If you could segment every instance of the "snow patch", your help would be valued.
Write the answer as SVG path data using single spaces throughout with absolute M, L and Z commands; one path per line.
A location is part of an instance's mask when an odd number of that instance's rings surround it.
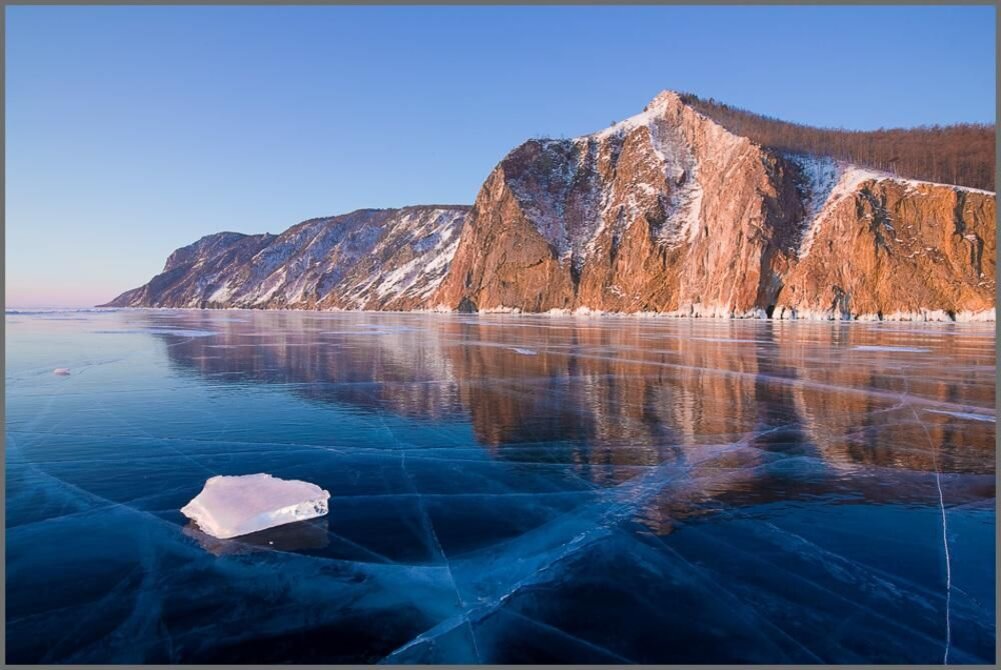
M 855 193 L 860 185 L 867 181 L 883 182 L 890 181 L 905 185 L 910 190 L 926 187 L 944 187 L 959 191 L 984 194 L 994 196 L 994 192 L 954 185 L 902 178 L 890 173 L 862 167 L 828 157 L 788 153 L 783 156 L 799 168 L 801 177 L 798 185 L 806 211 L 802 227 L 802 235 L 798 254 L 801 259 L 808 255 L 817 234 L 834 205 L 842 199 Z M 888 225 L 889 230 L 893 230 L 892 225 Z
M 801 225 L 802 233 L 798 254 L 801 259 L 808 256 L 814 240 L 822 225 L 836 203 L 855 192 L 860 184 L 869 180 L 881 180 L 891 177 L 888 174 L 862 168 L 827 157 L 802 154 L 787 154 L 784 156 L 798 167 L 802 178 L 798 185 L 806 210 L 806 214 Z
M 609 140 L 622 138 L 638 128 L 645 127 L 649 133 L 650 147 L 661 166 L 668 185 L 666 220 L 660 234 L 660 240 L 669 245 L 694 241 L 698 235 L 703 195 L 703 190 L 698 178 L 698 164 L 677 128 L 666 120 L 667 108 L 673 94 L 658 95 L 643 112 L 616 124 L 607 129 L 579 139 Z M 641 183 L 633 185 L 633 189 L 645 191 L 648 195 L 659 194 L 661 190 L 649 184 Z M 628 218 L 635 220 L 641 213 L 633 198 L 627 198 L 629 209 Z M 594 238 L 604 228 L 604 222 L 594 234 Z M 607 212 L 603 212 L 603 219 L 607 219 Z
M 881 314 L 864 313 L 856 314 L 848 314 L 829 309 L 815 309 L 784 306 L 780 305 L 774 311 L 773 318 L 783 320 L 834 320 L 857 321 L 888 321 L 895 322 L 902 321 L 925 322 L 995 322 L 995 307 L 988 310 L 974 312 L 964 311 L 953 313 L 943 310 L 921 310 L 910 312 L 899 311 Z
M 667 109 L 669 97 L 659 94 L 646 108 L 643 112 L 627 118 L 622 121 L 618 122 L 603 130 L 588 136 L 598 139 L 606 139 L 626 135 L 637 127 L 648 126 L 655 120 L 663 117 Z
M 229 300 L 233 293 L 232 289 L 228 286 L 224 285 L 212 293 L 208 298 L 209 302 L 221 303 Z
M 881 321 L 952 322 L 995 322 L 995 309 L 976 312 L 959 312 L 952 316 L 943 310 L 927 310 L 915 312 L 897 312 L 886 314 L 846 314 L 828 309 L 793 308 L 786 306 L 777 306 L 771 318 L 779 320 L 834 321 L 876 322 Z M 677 309 L 661 312 L 646 310 L 633 312 L 601 310 L 583 306 L 575 309 L 553 308 L 543 312 L 524 312 L 529 315 L 560 317 L 570 316 L 585 317 L 615 316 L 641 318 L 707 318 L 728 320 L 751 319 L 767 320 L 769 316 L 765 309 L 758 307 L 738 311 L 727 305 L 695 303 L 681 306 Z M 522 313 L 521 308 L 500 306 L 478 310 L 482 313 Z M 414 311 L 455 313 L 454 309 L 445 305 L 437 305 L 431 308 Z
M 367 274 L 357 279 L 347 296 L 359 309 L 375 296 L 384 302 L 406 296 L 422 299 L 429 297 L 445 278 L 449 266 L 457 250 L 462 222 L 466 214 L 465 210 L 445 209 L 408 211 L 396 221 L 389 232 L 369 253 L 369 263 L 361 266 Z M 387 271 L 383 267 L 383 261 L 397 264 Z M 396 258 L 407 258 L 402 262 L 396 261 Z
M 520 308 L 500 305 L 492 307 L 479 309 L 479 313 L 490 313 L 513 314 L 518 314 L 522 311 Z
M 695 240 L 700 230 L 703 193 L 698 174 L 698 164 L 680 129 L 667 118 L 671 95 L 659 96 L 641 113 L 602 131 L 568 140 L 536 140 L 532 142 L 532 157 L 528 163 L 515 162 L 507 175 L 507 183 L 536 231 L 554 249 L 557 260 L 580 270 L 597 248 L 598 241 L 610 237 L 613 248 L 630 225 L 663 215 L 663 221 L 654 232 L 659 242 L 669 245 Z M 624 180 L 616 167 L 626 144 L 633 141 L 629 160 L 637 169 L 630 181 Z M 610 161 L 611 171 L 601 167 Z
M 954 319 L 957 322 L 996 322 L 996 308 L 992 308 L 990 309 L 977 312 L 967 311 L 960 311 L 955 314 Z

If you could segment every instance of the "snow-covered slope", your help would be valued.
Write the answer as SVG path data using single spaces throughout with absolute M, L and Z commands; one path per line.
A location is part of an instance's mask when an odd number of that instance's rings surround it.
M 422 300 L 440 284 L 456 247 L 459 228 L 468 208 L 460 206 L 421 206 L 392 210 L 359 210 L 346 215 L 309 220 L 299 224 L 276 236 L 227 233 L 207 237 L 172 254 L 163 272 L 142 287 L 127 292 L 110 302 L 109 306 L 146 306 L 191 307 L 408 309 L 420 306 Z

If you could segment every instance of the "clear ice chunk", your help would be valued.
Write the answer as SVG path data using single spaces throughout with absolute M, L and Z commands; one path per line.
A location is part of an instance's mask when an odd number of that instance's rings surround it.
M 202 531 L 219 539 L 227 539 L 286 524 L 324 516 L 328 511 L 329 492 L 312 483 L 298 480 L 283 480 L 264 473 L 237 476 L 215 476 L 208 479 L 200 493 L 181 509 L 182 513 L 197 524 Z

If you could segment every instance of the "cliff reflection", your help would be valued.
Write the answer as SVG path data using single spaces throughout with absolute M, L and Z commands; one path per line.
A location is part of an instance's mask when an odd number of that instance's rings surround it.
M 935 470 L 990 475 L 994 473 L 994 339 L 981 332 L 869 327 L 855 324 L 618 319 L 602 320 L 399 314 L 220 313 L 185 313 L 185 326 L 215 331 L 212 337 L 186 338 L 162 334 L 170 361 L 179 369 L 222 380 L 281 384 L 307 400 L 394 413 L 423 420 L 468 419 L 480 444 L 497 458 L 573 464 L 580 475 L 603 487 L 631 479 L 639 469 L 670 463 L 685 464 L 704 448 L 728 444 L 735 448 L 697 468 L 702 490 L 682 496 L 685 513 L 698 511 L 692 500 L 756 495 L 763 489 L 789 493 L 838 491 L 838 473 L 872 466 L 925 473 Z M 680 517 L 675 490 L 647 510 L 652 521 Z M 854 480 L 853 493 L 864 497 L 887 495 L 876 476 Z M 919 353 L 877 348 L 899 346 L 903 341 L 927 351 Z M 914 495 L 924 495 L 929 479 L 915 475 Z M 993 482 L 983 490 L 993 496 Z

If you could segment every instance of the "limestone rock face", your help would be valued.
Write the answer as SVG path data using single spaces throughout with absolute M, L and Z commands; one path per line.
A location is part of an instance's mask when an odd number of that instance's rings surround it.
M 639 114 L 594 134 L 567 140 L 530 140 L 511 151 L 488 176 L 472 206 L 421 206 L 392 210 L 360 210 L 346 215 L 303 222 L 278 235 L 216 234 L 173 252 L 160 276 L 108 303 L 115 306 L 219 307 L 327 309 L 660 313 L 679 316 L 900 319 L 994 319 L 997 196 L 992 192 L 904 179 L 827 158 L 775 151 L 731 132 L 684 102 L 680 95 L 665 90 Z

